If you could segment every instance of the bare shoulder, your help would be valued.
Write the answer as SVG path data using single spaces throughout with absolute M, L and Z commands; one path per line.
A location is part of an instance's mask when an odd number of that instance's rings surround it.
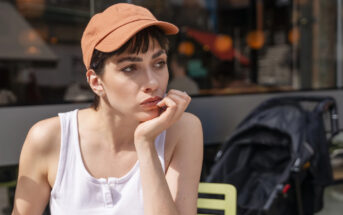
M 177 138 L 193 135 L 202 135 L 202 127 L 200 119 L 195 115 L 191 113 L 187 112 L 184 112 L 179 121 L 176 122 L 170 129 L 173 134 L 174 137 L 179 137 Z
M 191 113 L 187 112 L 184 112 L 179 122 L 180 123 L 183 125 L 187 125 L 187 126 L 191 125 L 191 126 L 195 125 L 197 126 L 201 126 L 201 122 L 199 118 L 195 115 Z
M 16 188 L 14 212 L 11 214 L 41 214 L 48 202 L 51 188 L 51 180 L 49 180 L 49 172 L 51 172 L 51 167 L 59 150 L 58 141 L 60 134 L 59 130 L 60 128 L 58 117 L 47 119 L 36 123 L 29 131 L 21 151 L 19 165 L 18 179 Z
M 59 143 L 60 137 L 60 127 L 59 118 L 57 117 L 52 117 L 54 118 L 50 118 L 43 120 L 42 120 L 33 125 L 29 131 L 25 141 L 24 146 L 28 151 L 34 150 L 37 153 L 41 153 L 45 154 L 52 151 L 53 150 L 57 147 L 56 143 Z
M 201 149 L 203 146 L 203 134 L 201 122 L 198 117 L 191 113 L 185 112 L 180 119 L 167 130 L 165 154 L 167 165 L 168 166 L 176 150 L 181 151 L 188 152 L 195 149 Z

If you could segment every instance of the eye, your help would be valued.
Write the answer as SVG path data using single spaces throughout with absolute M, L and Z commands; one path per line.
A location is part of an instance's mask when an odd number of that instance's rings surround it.
M 137 69 L 136 66 L 137 65 L 131 65 L 127 66 L 120 70 L 123 72 L 127 73 L 135 71 Z
M 157 69 L 162 68 L 166 65 L 166 61 L 162 60 L 160 61 L 158 61 L 155 65 L 154 64 L 155 68 L 159 68 Z

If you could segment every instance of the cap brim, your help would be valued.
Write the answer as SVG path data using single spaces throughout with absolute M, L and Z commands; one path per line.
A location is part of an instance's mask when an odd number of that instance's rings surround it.
M 110 33 L 95 46 L 96 49 L 103 52 L 110 52 L 114 51 L 118 49 L 124 44 L 133 36 L 138 32 L 150 26 L 156 26 L 161 28 L 165 33 L 165 34 L 170 35 L 177 34 L 179 30 L 178 27 L 170 23 L 161 21 L 149 20 L 139 20 L 127 24 L 118 28 L 119 29 L 115 29 L 115 33 Z

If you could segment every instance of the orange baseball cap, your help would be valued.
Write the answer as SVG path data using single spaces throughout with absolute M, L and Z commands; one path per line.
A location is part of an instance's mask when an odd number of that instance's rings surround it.
M 117 50 L 139 31 L 150 26 L 158 26 L 168 35 L 170 35 L 178 33 L 178 27 L 170 23 L 157 20 L 149 10 L 143 7 L 126 3 L 118 3 L 109 7 L 101 13 L 94 15 L 89 22 L 83 34 L 81 41 L 81 45 L 83 57 L 83 61 L 87 69 L 90 69 L 90 63 L 94 49 L 104 52 L 111 52 Z

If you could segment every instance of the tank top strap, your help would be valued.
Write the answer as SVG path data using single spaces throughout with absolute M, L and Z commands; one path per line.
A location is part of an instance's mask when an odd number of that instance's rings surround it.
M 165 157 L 164 159 L 165 151 L 165 144 L 166 130 L 164 130 L 155 140 L 155 147 L 159 158 L 163 169 L 165 173 Z
M 58 166 L 55 182 L 50 195 L 54 195 L 57 191 L 60 188 L 63 176 L 66 170 L 66 166 L 68 166 L 68 159 L 75 156 L 67 156 L 73 154 L 75 149 L 72 144 L 69 143 L 75 143 L 75 137 L 78 137 L 78 134 L 74 134 L 77 127 L 77 115 L 78 109 L 76 109 L 76 110 L 68 112 L 58 114 L 60 121 L 61 133 L 60 131 L 61 136 L 60 151 Z

